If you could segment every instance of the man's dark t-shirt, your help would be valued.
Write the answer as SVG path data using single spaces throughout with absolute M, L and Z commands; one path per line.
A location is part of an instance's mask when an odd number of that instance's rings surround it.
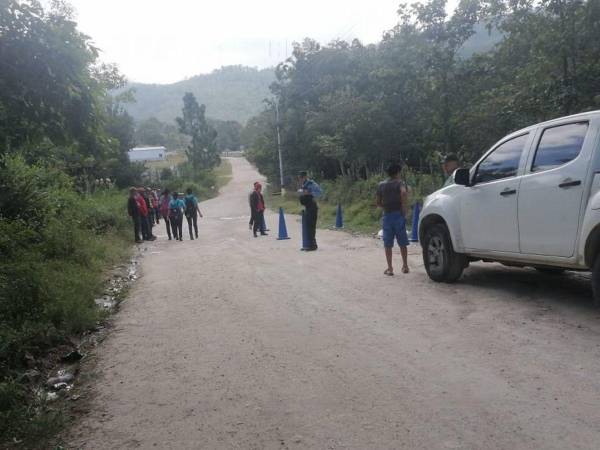
M 404 186 L 402 181 L 393 179 L 389 179 L 380 183 L 379 182 L 377 193 L 381 200 L 384 212 L 387 213 L 398 212 L 402 212 L 401 192 Z

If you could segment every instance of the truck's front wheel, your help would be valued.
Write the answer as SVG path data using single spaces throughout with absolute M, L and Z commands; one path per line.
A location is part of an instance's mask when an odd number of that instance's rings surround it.
M 424 263 L 427 273 L 431 279 L 437 282 L 446 282 L 451 283 L 459 279 L 466 265 L 466 257 L 454 251 L 448 230 L 446 226 L 442 224 L 436 224 L 429 227 L 425 230 L 423 241 L 423 257 Z

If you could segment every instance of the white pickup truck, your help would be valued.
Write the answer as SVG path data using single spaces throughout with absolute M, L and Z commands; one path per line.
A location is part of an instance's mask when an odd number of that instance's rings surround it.
M 426 198 L 420 219 L 419 232 L 425 267 L 430 278 L 439 282 L 453 282 L 460 278 L 464 269 L 473 261 L 500 262 L 506 265 L 522 267 L 533 267 L 543 272 L 558 274 L 565 270 L 591 270 L 594 299 L 600 305 L 600 110 L 544 122 L 512 133 L 495 144 L 470 170 L 458 168 L 453 175 L 453 183 L 442 188 Z

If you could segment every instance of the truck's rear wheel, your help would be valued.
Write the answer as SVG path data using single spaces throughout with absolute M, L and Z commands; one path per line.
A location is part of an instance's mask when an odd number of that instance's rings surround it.
M 458 280 L 467 264 L 467 261 L 465 256 L 454 251 L 447 227 L 442 224 L 436 224 L 427 228 L 424 234 L 423 243 L 423 258 L 425 267 L 428 274 L 431 279 L 437 282 L 446 282 L 450 283 Z

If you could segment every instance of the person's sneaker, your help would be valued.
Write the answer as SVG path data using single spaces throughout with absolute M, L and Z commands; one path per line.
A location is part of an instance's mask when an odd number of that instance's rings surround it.
M 198 239 L 198 234 L 197 235 L 196 233 L 195 238 Z
M 155 241 L 157 238 L 156 236 L 152 236 L 147 240 L 151 241 Z
M 170 236 L 168 239 L 169 241 L 173 239 L 171 238 Z
M 261 236 L 268 236 L 268 233 L 263 232 L 262 231 Z
M 143 240 L 138 240 L 140 239 L 136 240 L 135 241 L 136 244 L 140 244 L 143 243 Z

